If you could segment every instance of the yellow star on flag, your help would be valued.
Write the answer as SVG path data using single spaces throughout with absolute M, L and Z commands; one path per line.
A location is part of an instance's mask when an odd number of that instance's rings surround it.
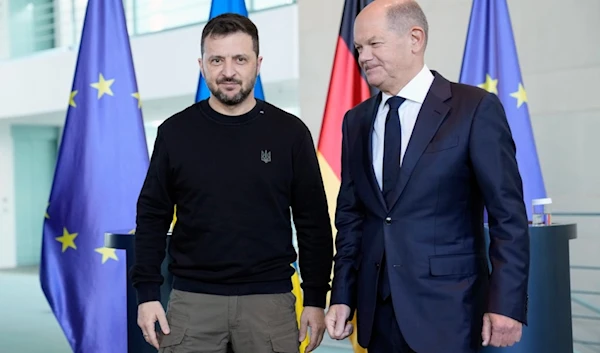
M 64 252 L 69 248 L 77 249 L 74 239 L 78 236 L 78 233 L 69 233 L 67 229 L 63 227 L 63 235 L 59 237 L 55 238 L 56 240 L 62 244 L 62 252 Z
M 482 88 L 491 93 L 498 94 L 497 86 L 498 84 L 498 79 L 492 79 L 492 78 L 488 73 L 486 76 L 486 81 L 478 86 L 478 87 Z
M 520 82 L 519 84 L 518 91 L 510 94 L 510 96 L 517 99 L 517 108 L 520 108 L 523 103 L 527 102 L 527 95 L 525 90 L 522 84 Z
M 108 259 L 112 259 L 116 261 L 118 261 L 118 259 L 116 253 L 116 249 L 112 248 L 103 247 L 95 249 L 95 253 L 96 252 L 102 255 L 102 263 L 104 264 Z
M 141 97 L 139 92 L 136 92 L 132 94 L 132 97 L 136 98 L 138 101 L 138 108 L 141 108 L 142 104 Z
M 74 98 L 77 94 L 78 92 L 79 91 L 75 90 L 70 93 L 69 105 L 72 107 L 76 107 L 76 102 L 75 104 Z
M 98 99 L 99 99 L 105 94 L 109 94 L 107 95 L 113 96 L 113 93 L 110 87 L 114 83 L 114 79 L 107 80 L 106 81 L 101 72 L 99 75 L 99 81 L 91 84 L 91 87 L 96 88 L 98 91 Z
M 46 219 L 50 219 L 50 217 L 48 213 L 49 204 L 48 202 L 47 208 L 45 213 L 45 217 Z

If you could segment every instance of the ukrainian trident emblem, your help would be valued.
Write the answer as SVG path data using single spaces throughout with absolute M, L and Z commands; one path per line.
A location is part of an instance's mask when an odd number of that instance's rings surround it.
M 270 151 L 265 150 L 261 151 L 261 161 L 265 162 L 263 163 L 267 163 L 271 162 L 271 151 Z

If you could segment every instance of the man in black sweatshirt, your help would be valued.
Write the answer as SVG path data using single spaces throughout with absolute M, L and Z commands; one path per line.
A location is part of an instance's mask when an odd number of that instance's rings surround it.
M 201 72 L 211 92 L 210 98 L 197 103 L 167 119 L 159 128 L 147 176 L 139 197 L 135 246 L 135 265 L 132 271 L 132 279 L 138 295 L 138 323 L 147 341 L 162 352 L 225 352 L 229 342 L 236 353 L 299 352 L 299 344 L 311 327 L 309 352 L 320 344 L 324 331 L 324 311 L 332 267 L 333 239 L 325 192 L 311 134 L 300 119 L 254 97 L 254 86 L 261 65 L 257 29 L 247 17 L 226 13 L 209 21 L 202 32 Z M 172 260 L 169 267 L 174 279 L 166 315 L 160 303 L 161 265 L 165 256 L 166 238 L 176 204 L 177 218 L 168 250 Z M 296 253 L 292 240 L 292 217 L 297 233 L 304 308 L 299 329 L 296 319 L 295 302 L 291 280 Z M 155 332 L 155 321 L 160 325 L 160 332 Z

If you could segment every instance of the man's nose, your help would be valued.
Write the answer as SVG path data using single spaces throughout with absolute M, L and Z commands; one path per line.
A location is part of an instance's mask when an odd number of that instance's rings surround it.
M 229 59 L 226 59 L 223 66 L 223 70 L 222 72 L 224 76 L 229 77 L 233 77 L 235 74 L 235 70 L 233 60 L 228 58 Z
M 372 51 L 368 49 L 364 48 L 360 51 L 358 58 L 359 63 L 363 66 L 369 61 L 373 59 Z

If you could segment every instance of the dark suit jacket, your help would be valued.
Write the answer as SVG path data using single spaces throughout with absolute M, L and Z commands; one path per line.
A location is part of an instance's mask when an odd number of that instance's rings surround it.
M 371 140 L 373 125 L 381 95 L 374 96 L 347 112 L 343 122 L 342 165 L 341 186 L 337 201 L 336 226 L 338 230 L 331 304 L 346 304 L 356 311 L 359 343 L 364 347 L 369 345 L 376 302 L 380 265 L 385 248 L 387 267 L 396 317 L 404 337 L 413 350 L 426 353 L 471 352 L 480 347 L 483 312 L 498 313 L 526 323 L 529 261 L 528 221 L 523 200 L 522 181 L 517 167 L 515 146 L 503 108 L 497 96 L 479 88 L 450 82 L 433 70 L 435 78 L 422 106 L 405 155 L 395 193 L 396 201 L 388 210 L 376 181 L 372 165 Z M 485 250 L 483 220 L 484 204 L 488 213 L 491 241 L 489 253 L 493 271 L 490 275 Z

